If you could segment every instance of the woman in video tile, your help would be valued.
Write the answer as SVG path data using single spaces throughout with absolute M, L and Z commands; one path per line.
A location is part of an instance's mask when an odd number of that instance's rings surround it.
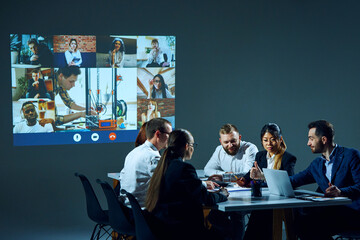
M 150 88 L 149 99 L 155 99 L 170 98 L 174 98 L 174 97 L 170 92 L 168 89 L 167 85 L 166 85 L 163 77 L 161 74 L 157 74 L 153 79 L 149 81 Z
M 146 113 L 143 113 L 141 114 L 142 124 L 144 124 L 148 121 L 154 118 L 158 118 L 161 117 L 159 112 L 158 109 L 157 103 L 154 101 L 149 101 L 147 108 L 147 109 Z
M 151 43 L 151 45 L 152 49 L 148 55 L 148 62 L 146 66 L 147 67 L 166 67 L 170 66 L 166 53 L 163 53 L 163 52 L 159 46 L 159 43 L 157 39 L 153 39 Z
M 69 51 L 68 49 L 65 53 L 65 58 L 68 66 L 75 66 L 80 67 L 81 63 L 82 63 L 82 59 L 80 51 L 78 49 L 78 44 L 76 39 L 71 39 L 69 43 Z
M 110 66 L 114 68 L 122 68 L 124 64 L 125 50 L 125 46 L 123 40 L 120 38 L 115 38 L 112 43 L 112 47 L 110 51 L 109 52 L 109 58 Z

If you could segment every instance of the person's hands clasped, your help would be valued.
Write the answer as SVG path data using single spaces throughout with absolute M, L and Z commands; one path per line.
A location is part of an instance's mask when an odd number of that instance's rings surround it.
M 250 173 L 250 177 L 251 179 L 260 180 L 265 180 L 264 174 L 263 173 L 258 165 L 256 161 L 254 163 L 254 167 L 251 168 Z
M 342 196 L 341 190 L 337 187 L 338 186 L 333 185 L 329 182 L 329 187 L 325 190 L 325 194 L 323 195 L 326 197 L 338 197 Z

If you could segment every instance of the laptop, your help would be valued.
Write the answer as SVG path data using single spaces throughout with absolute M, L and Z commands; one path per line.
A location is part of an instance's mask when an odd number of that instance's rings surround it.
M 281 170 L 277 170 L 264 168 L 261 170 L 263 170 L 270 194 L 283 196 L 291 198 L 301 198 L 301 199 L 305 197 L 310 196 L 308 191 L 304 190 L 293 190 L 287 171 Z M 310 195 L 317 195 L 319 194 L 313 193 Z

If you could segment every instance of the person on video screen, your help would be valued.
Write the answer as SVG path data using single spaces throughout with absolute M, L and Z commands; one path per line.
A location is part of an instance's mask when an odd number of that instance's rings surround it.
M 53 132 L 54 130 L 54 120 L 52 119 L 43 119 L 39 121 L 37 120 L 38 114 L 36 110 L 35 105 L 30 101 L 23 103 L 21 110 L 22 117 L 26 120 L 19 123 L 18 124 L 17 123 L 13 129 L 13 133 L 36 133 Z
M 61 116 L 56 114 L 56 122 L 55 120 L 56 125 L 61 125 L 65 123 L 70 122 L 77 119 L 81 117 L 86 117 L 86 111 L 85 107 L 80 106 L 72 99 L 67 91 L 74 87 L 77 80 L 81 72 L 79 67 L 73 66 L 69 66 L 71 67 L 59 68 L 55 75 L 54 84 L 54 91 L 55 97 L 58 93 L 62 100 L 67 107 L 74 110 L 75 110 L 80 112 L 73 113 L 68 115 Z M 90 112 L 93 115 L 97 114 L 93 111 Z
M 34 69 L 32 72 L 32 78 L 28 80 L 28 86 L 26 96 L 26 98 L 49 98 L 50 100 L 50 95 L 47 91 L 44 80 L 41 78 L 40 77 L 41 72 L 40 71 L 39 69 Z
M 155 99 L 170 98 L 174 98 L 174 97 L 170 92 L 168 89 L 167 84 L 166 86 L 163 76 L 160 74 L 156 74 L 153 79 L 149 81 L 150 89 L 149 95 L 149 99 Z
M 157 39 L 153 39 L 151 43 L 151 45 L 152 49 L 148 55 L 148 59 L 146 67 L 166 67 L 170 66 L 167 55 L 163 52 L 159 46 L 159 43 Z
M 109 62 L 111 67 L 116 68 L 122 68 L 124 64 L 125 52 L 125 46 L 123 40 L 120 38 L 115 38 L 112 43 L 112 47 L 110 51 L 109 52 Z
M 68 66 L 75 66 L 80 67 L 82 62 L 82 59 L 80 51 L 78 49 L 78 44 L 76 39 L 71 39 L 69 43 L 69 49 L 65 52 L 65 56 L 66 62 Z
M 30 58 L 30 64 L 34 65 L 38 65 L 39 64 L 42 66 L 53 66 L 53 55 L 49 48 L 44 44 L 43 43 L 39 44 L 36 39 L 32 38 L 33 39 L 29 39 L 29 41 L 27 43 L 30 50 L 33 54 L 32 55 Z
M 142 121 L 143 124 L 148 121 L 152 119 L 161 117 L 159 112 L 158 109 L 157 103 L 154 101 L 149 101 L 147 108 L 147 109 L 146 113 L 142 113 L 141 115 Z

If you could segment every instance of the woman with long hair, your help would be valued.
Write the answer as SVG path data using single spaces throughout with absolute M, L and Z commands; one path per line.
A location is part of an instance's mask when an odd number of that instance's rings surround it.
M 152 48 L 149 54 L 148 55 L 148 61 L 146 67 L 161 67 L 161 65 L 164 61 L 163 53 L 159 45 L 159 43 L 157 39 L 153 39 L 151 42 L 151 48 Z
M 288 172 L 289 176 L 294 175 L 294 168 L 296 161 L 296 157 L 290 153 L 286 151 L 287 147 L 284 140 L 280 127 L 274 123 L 268 123 L 263 126 L 260 135 L 262 145 L 265 150 L 257 153 L 255 160 L 254 167 L 240 181 L 247 183 L 251 181 L 251 179 L 256 180 L 266 180 L 262 171 L 263 168 L 267 168 L 279 170 L 284 170 Z M 272 239 L 272 230 L 273 210 L 260 210 L 258 211 L 252 211 L 244 239 Z
M 144 122 L 141 127 L 135 141 L 135 147 L 137 147 L 141 145 L 147 140 L 146 133 L 146 128 L 147 122 Z
M 158 118 L 162 116 L 158 110 L 158 106 L 156 101 L 149 100 L 151 101 L 148 102 L 147 109 L 146 113 L 142 113 L 141 116 L 142 124 L 146 123 L 145 122 L 149 121 L 154 118 Z
M 153 99 L 170 98 L 174 98 L 168 89 L 163 77 L 161 74 L 156 74 L 153 79 L 149 81 L 150 88 L 149 95 L 149 99 Z
M 78 49 L 78 43 L 76 39 L 71 39 L 69 43 L 69 49 L 65 52 L 65 56 L 66 62 L 68 66 L 75 66 L 80 67 L 81 63 L 82 63 L 82 59 L 80 51 Z
M 125 53 L 125 46 L 123 40 L 120 38 L 114 38 L 111 49 L 109 52 L 109 62 L 111 67 L 115 68 L 119 68 L 123 67 L 124 63 Z
M 227 189 L 222 189 L 217 193 L 209 193 L 198 177 L 195 168 L 190 164 L 184 161 L 190 160 L 193 154 L 195 145 L 194 138 L 188 130 L 180 129 L 171 132 L 169 136 L 168 146 L 158 163 L 150 182 L 146 200 L 146 208 L 154 219 L 153 224 L 154 232 L 162 239 L 208 239 L 208 233 L 204 226 L 203 209 L 203 204 L 211 206 L 218 202 L 226 201 L 228 194 Z

